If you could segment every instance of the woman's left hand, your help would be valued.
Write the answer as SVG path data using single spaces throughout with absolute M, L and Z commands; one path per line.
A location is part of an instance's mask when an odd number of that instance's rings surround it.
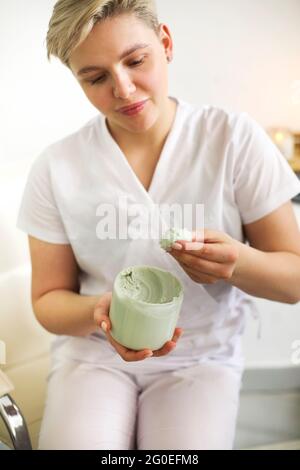
M 193 281 L 203 284 L 214 284 L 218 281 L 223 280 L 229 281 L 232 277 L 236 269 L 239 259 L 241 242 L 235 240 L 225 233 L 213 230 L 204 229 L 203 243 L 196 240 L 195 232 L 193 232 L 193 241 L 189 242 L 180 240 L 173 244 L 170 250 L 168 250 L 169 254 L 175 258 Z

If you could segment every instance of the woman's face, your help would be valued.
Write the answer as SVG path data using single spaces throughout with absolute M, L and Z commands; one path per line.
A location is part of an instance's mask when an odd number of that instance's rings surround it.
M 167 25 L 160 25 L 159 37 L 144 23 L 133 15 L 121 15 L 96 24 L 86 40 L 77 48 L 73 52 L 70 58 L 70 66 L 73 73 L 76 77 L 89 101 L 103 114 L 107 117 L 108 121 L 113 127 L 137 133 L 145 132 L 153 126 L 167 105 L 168 99 L 168 69 L 167 56 L 172 57 L 172 41 Z M 148 100 L 142 111 L 134 116 L 129 116 L 117 111 L 122 107 L 131 105 L 144 100 Z M 134 46 L 138 48 L 125 56 L 121 55 L 126 51 L 130 51 Z M 88 71 L 81 70 L 89 67 L 94 67 Z

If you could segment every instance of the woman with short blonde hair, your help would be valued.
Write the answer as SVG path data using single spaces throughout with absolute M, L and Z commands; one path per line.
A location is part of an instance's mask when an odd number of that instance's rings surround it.
M 54 7 L 47 36 L 47 55 L 56 57 L 71 71 L 87 98 L 97 110 L 97 115 L 77 131 L 46 147 L 31 167 L 18 217 L 18 227 L 28 234 L 32 267 L 32 306 L 37 319 L 44 328 L 56 335 L 51 350 L 51 369 L 48 380 L 47 400 L 39 440 L 39 449 L 233 449 L 243 365 L 241 342 L 247 310 L 253 308 L 250 295 L 288 303 L 299 302 L 300 268 L 300 236 L 290 199 L 300 191 L 299 182 L 262 128 L 246 113 L 233 113 L 219 107 L 193 105 L 168 94 L 168 67 L 173 57 L 173 41 L 168 25 L 158 22 L 154 1 L 148 0 L 59 0 Z M 157 266 L 175 274 L 184 286 L 184 298 L 178 324 L 171 339 L 157 349 L 131 350 L 112 338 L 109 312 L 114 279 L 123 268 L 137 265 Z M 171 248 L 164 251 L 145 223 L 148 214 L 160 207 L 197 208 L 204 205 L 204 220 L 184 219 L 185 227 L 194 235 L 190 241 L 174 239 Z M 182 229 L 180 217 L 168 221 L 164 212 L 159 212 L 159 221 L 169 228 Z M 142 208 L 139 223 L 131 221 L 137 207 Z M 117 218 L 103 218 L 107 211 Z M 201 228 L 202 237 L 196 237 Z

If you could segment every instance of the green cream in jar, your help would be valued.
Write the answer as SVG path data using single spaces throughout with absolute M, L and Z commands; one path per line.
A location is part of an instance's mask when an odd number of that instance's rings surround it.
M 162 269 L 150 266 L 136 266 L 126 268 L 118 274 L 114 282 L 112 299 L 109 316 L 112 324 L 111 335 L 116 341 L 130 349 L 139 350 L 147 348 L 154 350 L 160 349 L 166 341 L 171 340 L 177 323 L 183 299 L 183 289 L 179 280 L 171 273 Z

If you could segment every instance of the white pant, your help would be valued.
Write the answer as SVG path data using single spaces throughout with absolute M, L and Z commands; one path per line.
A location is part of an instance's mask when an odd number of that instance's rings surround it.
M 241 379 L 240 375 L 228 367 L 212 363 L 207 363 L 170 372 L 161 372 L 153 374 L 128 374 L 116 369 L 111 369 L 105 366 L 68 361 L 50 375 L 46 406 L 40 434 L 39 449 L 70 449 L 93 450 L 99 449 L 114 450 L 143 449 L 172 450 L 232 449 L 238 408 Z

